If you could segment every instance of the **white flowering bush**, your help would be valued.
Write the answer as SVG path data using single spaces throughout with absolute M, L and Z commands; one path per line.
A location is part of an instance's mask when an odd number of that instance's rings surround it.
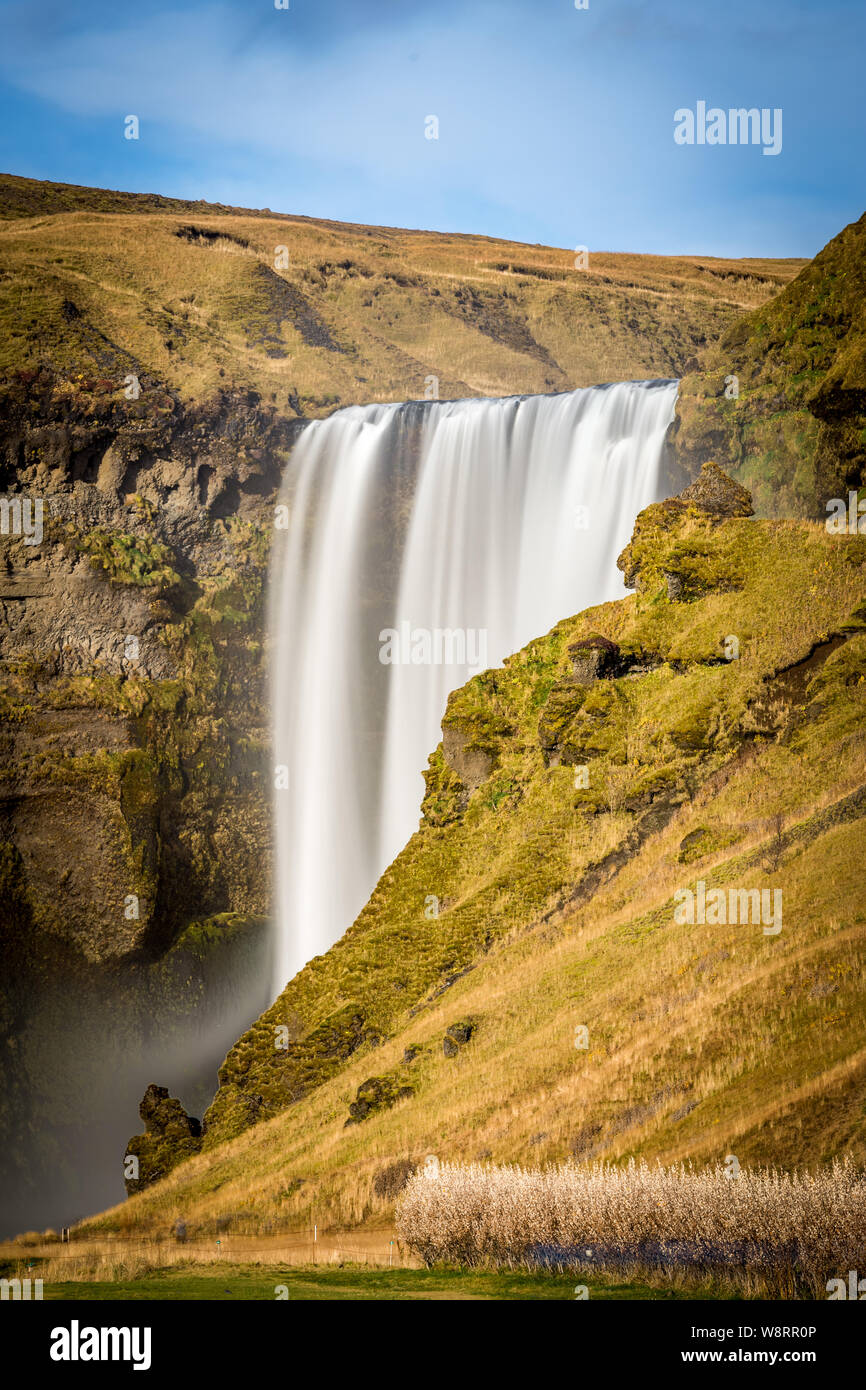
M 809 1291 L 820 1296 L 826 1280 L 854 1269 L 866 1274 L 866 1179 L 852 1163 L 843 1160 L 816 1174 L 740 1169 L 736 1177 L 723 1165 L 698 1169 L 686 1163 L 667 1167 L 632 1161 L 624 1166 L 567 1164 L 542 1170 L 510 1166 L 440 1164 L 438 1170 L 418 1169 L 397 1203 L 399 1236 L 428 1264 L 546 1265 L 559 1268 L 681 1272 L 724 1275 L 783 1296 Z

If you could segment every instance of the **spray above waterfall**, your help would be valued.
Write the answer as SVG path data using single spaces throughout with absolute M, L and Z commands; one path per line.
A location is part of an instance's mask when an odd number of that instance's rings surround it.
M 626 383 L 549 396 L 353 407 L 306 427 L 291 455 L 279 500 L 289 508 L 289 527 L 276 534 L 272 562 L 271 613 L 274 761 L 287 772 L 275 794 L 276 904 L 275 992 L 312 957 L 323 952 L 351 925 L 382 873 L 417 827 L 424 787 L 422 769 L 438 741 L 448 693 L 572 614 L 625 592 L 615 564 L 639 510 L 659 497 L 663 440 L 675 407 L 676 382 Z

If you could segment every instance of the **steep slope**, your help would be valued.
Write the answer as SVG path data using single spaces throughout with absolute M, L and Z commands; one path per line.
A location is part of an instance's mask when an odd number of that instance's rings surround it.
M 161 1227 L 181 1216 L 200 1229 L 367 1220 L 386 1214 L 400 1180 L 425 1155 L 510 1159 L 637 1154 L 811 1164 L 838 1152 L 865 1153 L 866 1058 L 860 1037 L 866 896 L 860 877 L 866 805 L 866 540 L 803 523 L 755 521 L 744 493 L 710 466 L 694 488 L 641 514 L 620 564 L 637 595 L 576 616 L 454 694 L 428 771 L 422 823 L 341 942 L 305 968 L 227 1056 L 198 1155 L 100 1220 L 102 1228 Z M 754 889 L 769 893 L 775 916 L 717 923 L 682 921 L 682 895 L 700 887 L 734 890 L 731 909 Z M 145 1181 L 149 1143 L 138 1141 Z
M 678 458 L 687 474 L 694 477 L 705 460 L 713 458 L 753 491 L 757 510 L 764 515 L 824 515 L 827 501 L 866 485 L 866 214 L 835 237 L 777 298 L 739 319 L 685 368 L 672 436 Z
M 75 384 L 100 383 L 102 391 L 121 400 L 126 375 L 136 375 L 144 393 L 156 392 L 188 402 L 208 399 L 222 388 L 253 391 L 291 417 L 325 415 L 342 403 L 545 392 L 612 380 L 679 376 L 686 361 L 745 310 L 763 303 L 795 274 L 802 262 L 590 254 L 587 268 L 576 268 L 575 252 L 472 236 L 359 226 L 161 198 L 34 182 L 0 175 L 0 323 L 0 373 L 46 368 Z

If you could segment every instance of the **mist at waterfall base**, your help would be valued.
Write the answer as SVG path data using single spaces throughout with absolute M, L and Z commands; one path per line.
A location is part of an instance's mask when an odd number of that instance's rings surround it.
M 353 922 L 382 874 L 418 826 L 427 759 L 439 742 L 448 693 L 580 610 L 626 593 L 615 559 L 629 540 L 637 512 L 661 496 L 664 438 L 675 409 L 677 382 L 619 383 L 557 395 L 350 407 L 305 428 L 290 457 L 280 496 L 289 524 L 276 534 L 272 555 L 269 622 L 271 650 L 274 763 L 283 770 L 274 792 L 277 938 L 274 944 L 274 995 L 309 959 L 327 950 Z M 465 636 L 466 654 L 445 642 L 441 661 L 415 664 L 409 652 L 388 661 L 388 629 L 400 634 L 449 632 Z M 482 666 L 469 665 L 478 641 L 483 642 Z
M 216 1090 L 218 1069 L 230 1047 L 268 1005 L 271 965 L 270 944 L 263 938 L 258 949 L 226 978 L 203 991 L 194 982 L 167 1007 L 158 967 L 132 963 L 109 977 L 77 978 L 74 990 L 65 988 L 61 976 L 29 1002 L 18 1038 L 19 1068 L 2 1078 L 5 1104 L 0 1121 L 0 1240 L 29 1229 L 59 1228 L 125 1199 L 124 1168 L 127 1141 L 143 1128 L 137 1107 L 149 1083 L 165 1085 L 193 1116 L 202 1117 Z

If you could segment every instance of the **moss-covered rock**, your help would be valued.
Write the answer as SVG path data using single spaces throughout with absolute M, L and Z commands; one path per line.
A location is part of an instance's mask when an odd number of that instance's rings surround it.
M 704 462 L 713 459 L 751 490 L 760 514 L 824 516 L 826 503 L 866 484 L 866 330 L 862 312 L 866 291 L 866 214 L 835 237 L 798 276 L 767 304 L 738 320 L 704 351 L 682 378 L 671 439 L 675 460 L 686 476 L 694 477 Z
M 618 644 L 600 634 L 594 633 L 571 644 L 568 649 L 571 660 L 574 680 L 580 685 L 588 685 L 604 676 L 616 674 L 620 659 L 620 650 Z
M 441 743 L 430 756 L 424 776 L 426 790 L 422 805 L 422 814 L 427 823 L 434 826 L 445 826 L 459 817 L 468 802 L 469 790 L 446 760 Z
M 684 601 L 698 597 L 715 589 L 734 589 L 742 584 L 742 574 L 733 556 L 721 553 L 712 540 L 712 532 L 722 519 L 747 518 L 754 513 L 748 492 L 710 461 L 704 464 L 699 478 L 679 495 L 648 507 L 638 517 L 632 538 L 619 557 L 617 563 L 627 585 L 648 595 Z
M 471 1041 L 478 1028 L 478 1021 L 474 1016 L 455 1022 L 448 1027 L 442 1042 L 443 1055 L 447 1058 L 451 1058 L 457 1055 L 462 1048 Z
M 199 1150 L 202 1130 L 200 1121 L 188 1115 L 179 1101 L 169 1096 L 167 1088 L 152 1084 L 147 1088 L 139 1109 L 145 1132 L 130 1139 L 126 1149 L 125 1170 L 131 1174 L 125 1180 L 128 1195 L 143 1189 L 163 1176 L 182 1159 L 191 1156 Z
M 443 734 L 442 753 L 445 762 L 470 794 L 487 779 L 500 759 L 503 743 L 513 731 L 507 719 L 503 716 L 498 694 L 498 672 L 488 671 L 476 677 L 450 695 L 442 725 Z
M 349 1106 L 349 1116 L 346 1125 L 359 1123 L 378 1111 L 390 1108 L 399 1101 L 411 1098 L 414 1092 L 410 1085 L 403 1083 L 394 1075 L 368 1077 L 357 1089 L 356 1098 Z

